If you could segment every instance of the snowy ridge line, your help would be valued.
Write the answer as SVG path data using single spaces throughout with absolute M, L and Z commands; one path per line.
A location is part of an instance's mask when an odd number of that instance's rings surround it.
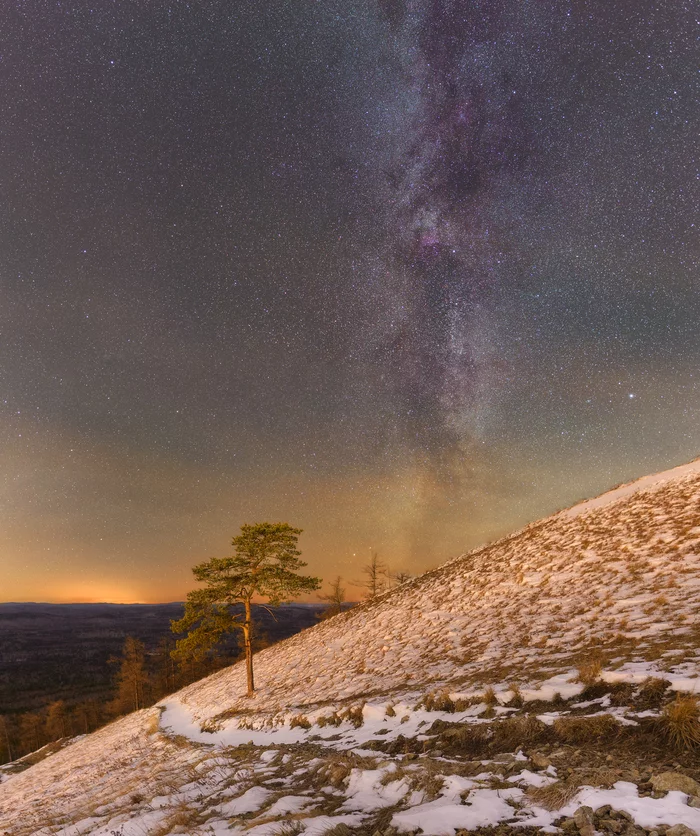
M 652 490 L 676 479 L 700 473 L 700 455 L 690 462 L 655 474 L 640 477 L 627 483 L 623 483 L 595 497 L 587 499 L 557 511 L 549 516 L 530 522 L 514 532 L 448 559 L 444 564 L 426 573 L 437 571 L 445 566 L 466 559 L 487 549 L 505 544 L 560 517 L 574 517 L 600 507 L 604 507 L 639 491 Z M 411 581 L 418 580 L 414 577 Z

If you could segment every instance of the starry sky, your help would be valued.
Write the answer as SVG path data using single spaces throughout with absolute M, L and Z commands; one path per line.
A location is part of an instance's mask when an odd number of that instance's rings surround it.
M 418 572 L 619 482 L 684 462 L 700 454 L 700 286 L 698 274 L 698 19 L 691 0 L 171 0 L 5 0 L 0 15 L 0 600 L 179 601 L 192 586 L 191 565 L 225 553 L 243 521 L 284 520 L 305 530 L 299 544 L 313 574 L 356 581 L 373 550 L 395 570 Z

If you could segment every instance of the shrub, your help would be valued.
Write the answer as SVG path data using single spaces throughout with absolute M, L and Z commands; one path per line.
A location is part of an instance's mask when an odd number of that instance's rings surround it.
M 291 718 L 290 723 L 290 728 L 292 729 L 298 727 L 307 730 L 311 728 L 311 724 L 307 717 L 303 715 L 296 715 Z
M 674 747 L 681 749 L 689 749 L 700 745 L 700 707 L 697 696 L 692 695 L 679 695 L 664 708 L 660 721 L 663 733 Z

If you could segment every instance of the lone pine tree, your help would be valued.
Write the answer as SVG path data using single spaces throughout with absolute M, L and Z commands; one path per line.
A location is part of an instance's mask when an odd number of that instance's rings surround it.
M 318 589 L 322 583 L 319 578 L 299 575 L 298 571 L 307 564 L 300 560 L 297 543 L 301 530 L 284 523 L 243 524 L 239 535 L 231 540 L 236 552 L 232 557 L 213 558 L 194 567 L 192 571 L 197 580 L 204 583 L 204 587 L 188 593 L 183 618 L 170 624 L 173 632 L 188 634 L 177 642 L 174 654 L 180 658 L 205 656 L 225 633 L 240 629 L 243 634 L 246 664 L 248 696 L 254 694 L 253 655 L 252 649 L 253 631 L 253 606 L 264 606 L 253 599 L 260 598 L 274 606 L 291 597 Z M 243 612 L 236 612 L 232 607 L 237 604 L 243 604 Z

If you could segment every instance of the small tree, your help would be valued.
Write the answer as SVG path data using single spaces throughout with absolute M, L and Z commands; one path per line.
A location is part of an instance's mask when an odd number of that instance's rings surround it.
M 0 742 L 3 746 L 6 760 L 11 762 L 13 759 L 13 749 L 6 716 L 0 714 L 0 726 L 2 729 L 2 735 L 0 738 Z
M 145 665 L 145 647 L 143 642 L 131 636 L 127 636 L 123 648 L 121 657 L 113 661 L 119 662 L 120 666 L 117 675 L 117 694 L 114 705 L 115 709 L 119 712 L 127 712 L 143 708 L 145 704 L 145 696 L 144 692 L 148 681 L 148 676 Z
M 41 741 L 43 737 L 44 718 L 40 713 L 27 712 L 19 716 L 20 742 L 20 747 L 24 753 L 35 752 L 41 747 Z
M 61 738 L 68 736 L 68 720 L 66 704 L 63 700 L 59 700 L 50 704 L 47 709 L 45 724 L 46 735 L 51 742 Z
M 389 573 L 388 568 L 379 558 L 377 552 L 374 552 L 370 561 L 362 570 L 366 577 L 364 585 L 367 590 L 367 597 L 372 598 L 382 593 L 385 589 Z
M 400 570 L 396 572 L 391 576 L 397 585 L 401 585 L 411 580 L 413 576 L 407 571 Z
M 301 531 L 285 523 L 265 522 L 251 525 L 243 524 L 240 535 L 231 540 L 236 552 L 232 557 L 211 559 L 194 567 L 192 571 L 196 579 L 207 586 L 188 593 L 183 619 L 171 622 L 171 629 L 177 633 L 189 632 L 186 637 L 178 641 L 174 653 L 178 656 L 204 656 L 223 635 L 237 628 L 242 630 L 245 650 L 248 697 L 254 694 L 253 659 L 253 626 L 252 607 L 257 604 L 252 598 L 262 598 L 272 605 L 279 605 L 283 600 L 320 587 L 321 579 L 297 574 L 298 570 L 307 565 L 298 558 L 297 541 Z M 231 609 L 234 604 L 243 604 L 243 613 L 237 613 Z
M 322 620 L 332 617 L 342 612 L 342 606 L 345 601 L 345 597 L 346 589 L 342 587 L 342 578 L 338 575 L 335 580 L 331 582 L 330 590 L 328 595 L 323 595 L 319 596 L 320 600 L 328 602 L 329 606 L 320 616 Z

